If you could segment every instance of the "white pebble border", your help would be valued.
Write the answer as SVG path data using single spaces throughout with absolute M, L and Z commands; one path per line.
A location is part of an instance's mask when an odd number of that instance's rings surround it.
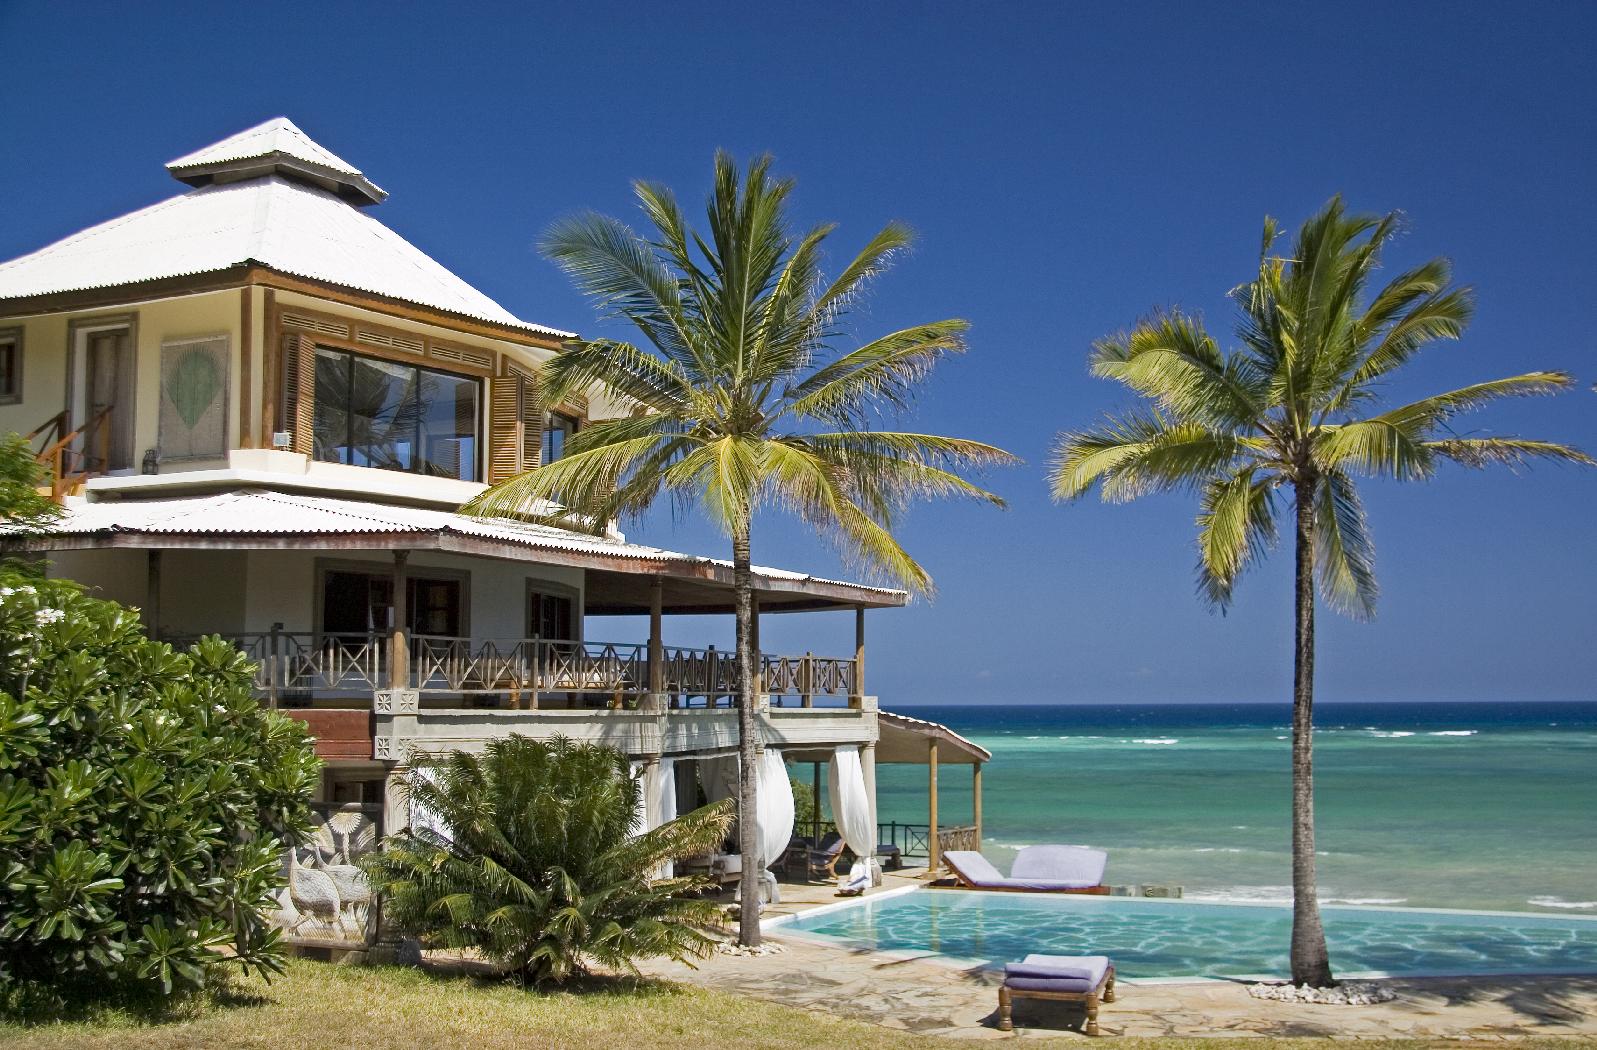
M 1289 984 L 1261 983 L 1250 986 L 1248 990 L 1253 998 L 1304 1004 L 1364 1006 L 1391 1001 L 1397 998 L 1396 992 L 1388 987 L 1368 982 L 1348 982 L 1329 988 L 1300 987 Z
M 787 949 L 779 943 L 768 942 L 755 946 L 744 946 L 732 941 L 717 943 L 715 950 L 718 954 L 734 956 L 765 956 L 783 954 Z

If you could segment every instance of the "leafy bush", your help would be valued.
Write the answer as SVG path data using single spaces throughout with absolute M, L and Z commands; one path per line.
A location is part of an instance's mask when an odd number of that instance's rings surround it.
M 48 483 L 48 472 L 36 459 L 32 448 L 24 438 L 14 433 L 0 435 L 0 519 L 25 530 L 34 529 L 60 516 L 60 508 L 45 495 L 40 494 L 39 487 Z
M 279 936 L 262 915 L 279 880 L 283 845 L 308 833 L 309 797 L 318 765 L 302 725 L 262 708 L 251 692 L 252 665 L 235 648 L 214 637 L 185 652 L 148 640 L 134 611 L 90 597 L 71 583 L 0 572 L 0 992 L 64 997 L 147 986 L 165 993 L 201 986 L 224 945 L 245 969 L 276 970 L 282 965 Z
M 515 735 L 489 743 L 483 756 L 457 753 L 416 766 L 407 783 L 413 826 L 385 841 L 386 849 L 361 861 L 375 891 L 384 895 L 384 921 L 434 947 L 475 949 L 524 981 L 555 983 L 584 972 L 586 962 L 635 971 L 634 959 L 663 956 L 679 959 L 705 955 L 714 941 L 700 928 L 716 919 L 717 904 L 694 895 L 713 883 L 707 876 L 656 877 L 666 863 L 716 849 L 731 827 L 730 802 L 704 807 L 640 835 L 635 833 L 641 786 L 620 751 L 558 739 L 547 743 Z

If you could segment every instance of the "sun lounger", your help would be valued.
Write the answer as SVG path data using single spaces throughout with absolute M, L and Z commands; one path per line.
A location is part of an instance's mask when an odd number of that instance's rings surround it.
M 1012 1005 L 1014 998 L 1028 998 L 1083 1002 L 1086 1012 L 1085 1033 L 1089 1036 L 1099 1036 L 1098 1011 L 1100 1001 L 1113 1002 L 1115 998 L 1115 970 L 1106 956 L 1058 956 L 1030 954 L 1022 962 L 1006 964 L 1004 982 L 999 990 L 998 1028 L 1002 1031 L 1013 1030 Z
M 1030 892 L 1050 892 L 1107 894 L 1108 889 L 1102 881 L 1108 855 L 1104 852 L 1075 846 L 1045 845 L 1025 847 L 1018 853 L 1010 875 L 1006 876 L 981 854 L 974 851 L 946 851 L 940 856 L 962 885 L 973 889 Z

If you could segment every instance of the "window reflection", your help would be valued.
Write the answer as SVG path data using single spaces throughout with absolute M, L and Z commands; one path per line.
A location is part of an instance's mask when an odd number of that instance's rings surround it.
M 477 476 L 480 382 L 474 379 L 318 346 L 316 359 L 315 454 L 318 460 L 476 481 Z

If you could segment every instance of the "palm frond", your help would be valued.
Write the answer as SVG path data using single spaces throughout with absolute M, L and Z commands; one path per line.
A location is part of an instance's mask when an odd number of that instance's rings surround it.
M 1374 617 L 1378 588 L 1374 570 L 1373 544 L 1368 533 L 1366 516 L 1354 484 L 1346 474 L 1334 470 L 1322 476 L 1316 489 L 1314 511 L 1315 561 L 1321 592 L 1334 609 L 1359 619 Z
M 888 333 L 816 370 L 786 393 L 783 412 L 839 425 L 862 425 L 872 408 L 901 413 L 909 407 L 915 387 L 944 355 L 963 352 L 967 321 L 951 319 Z
M 1476 384 L 1439 394 L 1386 411 L 1373 418 L 1378 420 L 1423 433 L 1457 415 L 1498 399 L 1511 397 L 1540 396 L 1559 392 L 1574 386 L 1574 380 L 1567 373 L 1546 371 L 1529 373 Z
M 1197 320 L 1173 312 L 1142 323 L 1125 336 L 1097 342 L 1089 364 L 1094 375 L 1116 380 L 1157 402 L 1178 419 L 1212 427 L 1237 427 L 1256 422 L 1264 412 L 1267 389 L 1255 381 L 1256 374 L 1243 370 L 1241 358 L 1229 363 Z
M 549 401 L 557 404 L 575 394 L 586 394 L 596 387 L 613 396 L 661 412 L 679 411 L 691 394 L 691 379 L 674 360 L 656 357 L 626 343 L 601 339 L 571 341 L 561 353 L 543 365 L 541 372 Z
M 1518 466 L 1536 459 L 1542 459 L 1586 465 L 1597 465 L 1597 461 L 1578 448 L 1552 442 L 1504 437 L 1485 437 L 1481 438 L 1450 438 L 1424 442 L 1426 447 L 1437 455 L 1467 467 L 1480 468 L 1492 465 Z
M 1241 457 L 1262 451 L 1259 441 L 1210 430 L 1195 424 L 1169 421 L 1156 413 L 1108 419 L 1101 430 L 1061 434 L 1055 443 L 1050 478 L 1054 499 L 1064 501 L 1081 497 L 1097 483 L 1106 502 L 1124 502 L 1158 491 L 1199 487 L 1226 470 Z
M 1198 587 L 1200 595 L 1210 604 L 1222 610 L 1229 606 L 1236 581 L 1250 564 L 1264 555 L 1276 539 L 1272 478 L 1251 467 L 1246 467 L 1229 476 L 1214 478 L 1204 486 L 1200 512 L 1197 519 L 1199 556 Z

